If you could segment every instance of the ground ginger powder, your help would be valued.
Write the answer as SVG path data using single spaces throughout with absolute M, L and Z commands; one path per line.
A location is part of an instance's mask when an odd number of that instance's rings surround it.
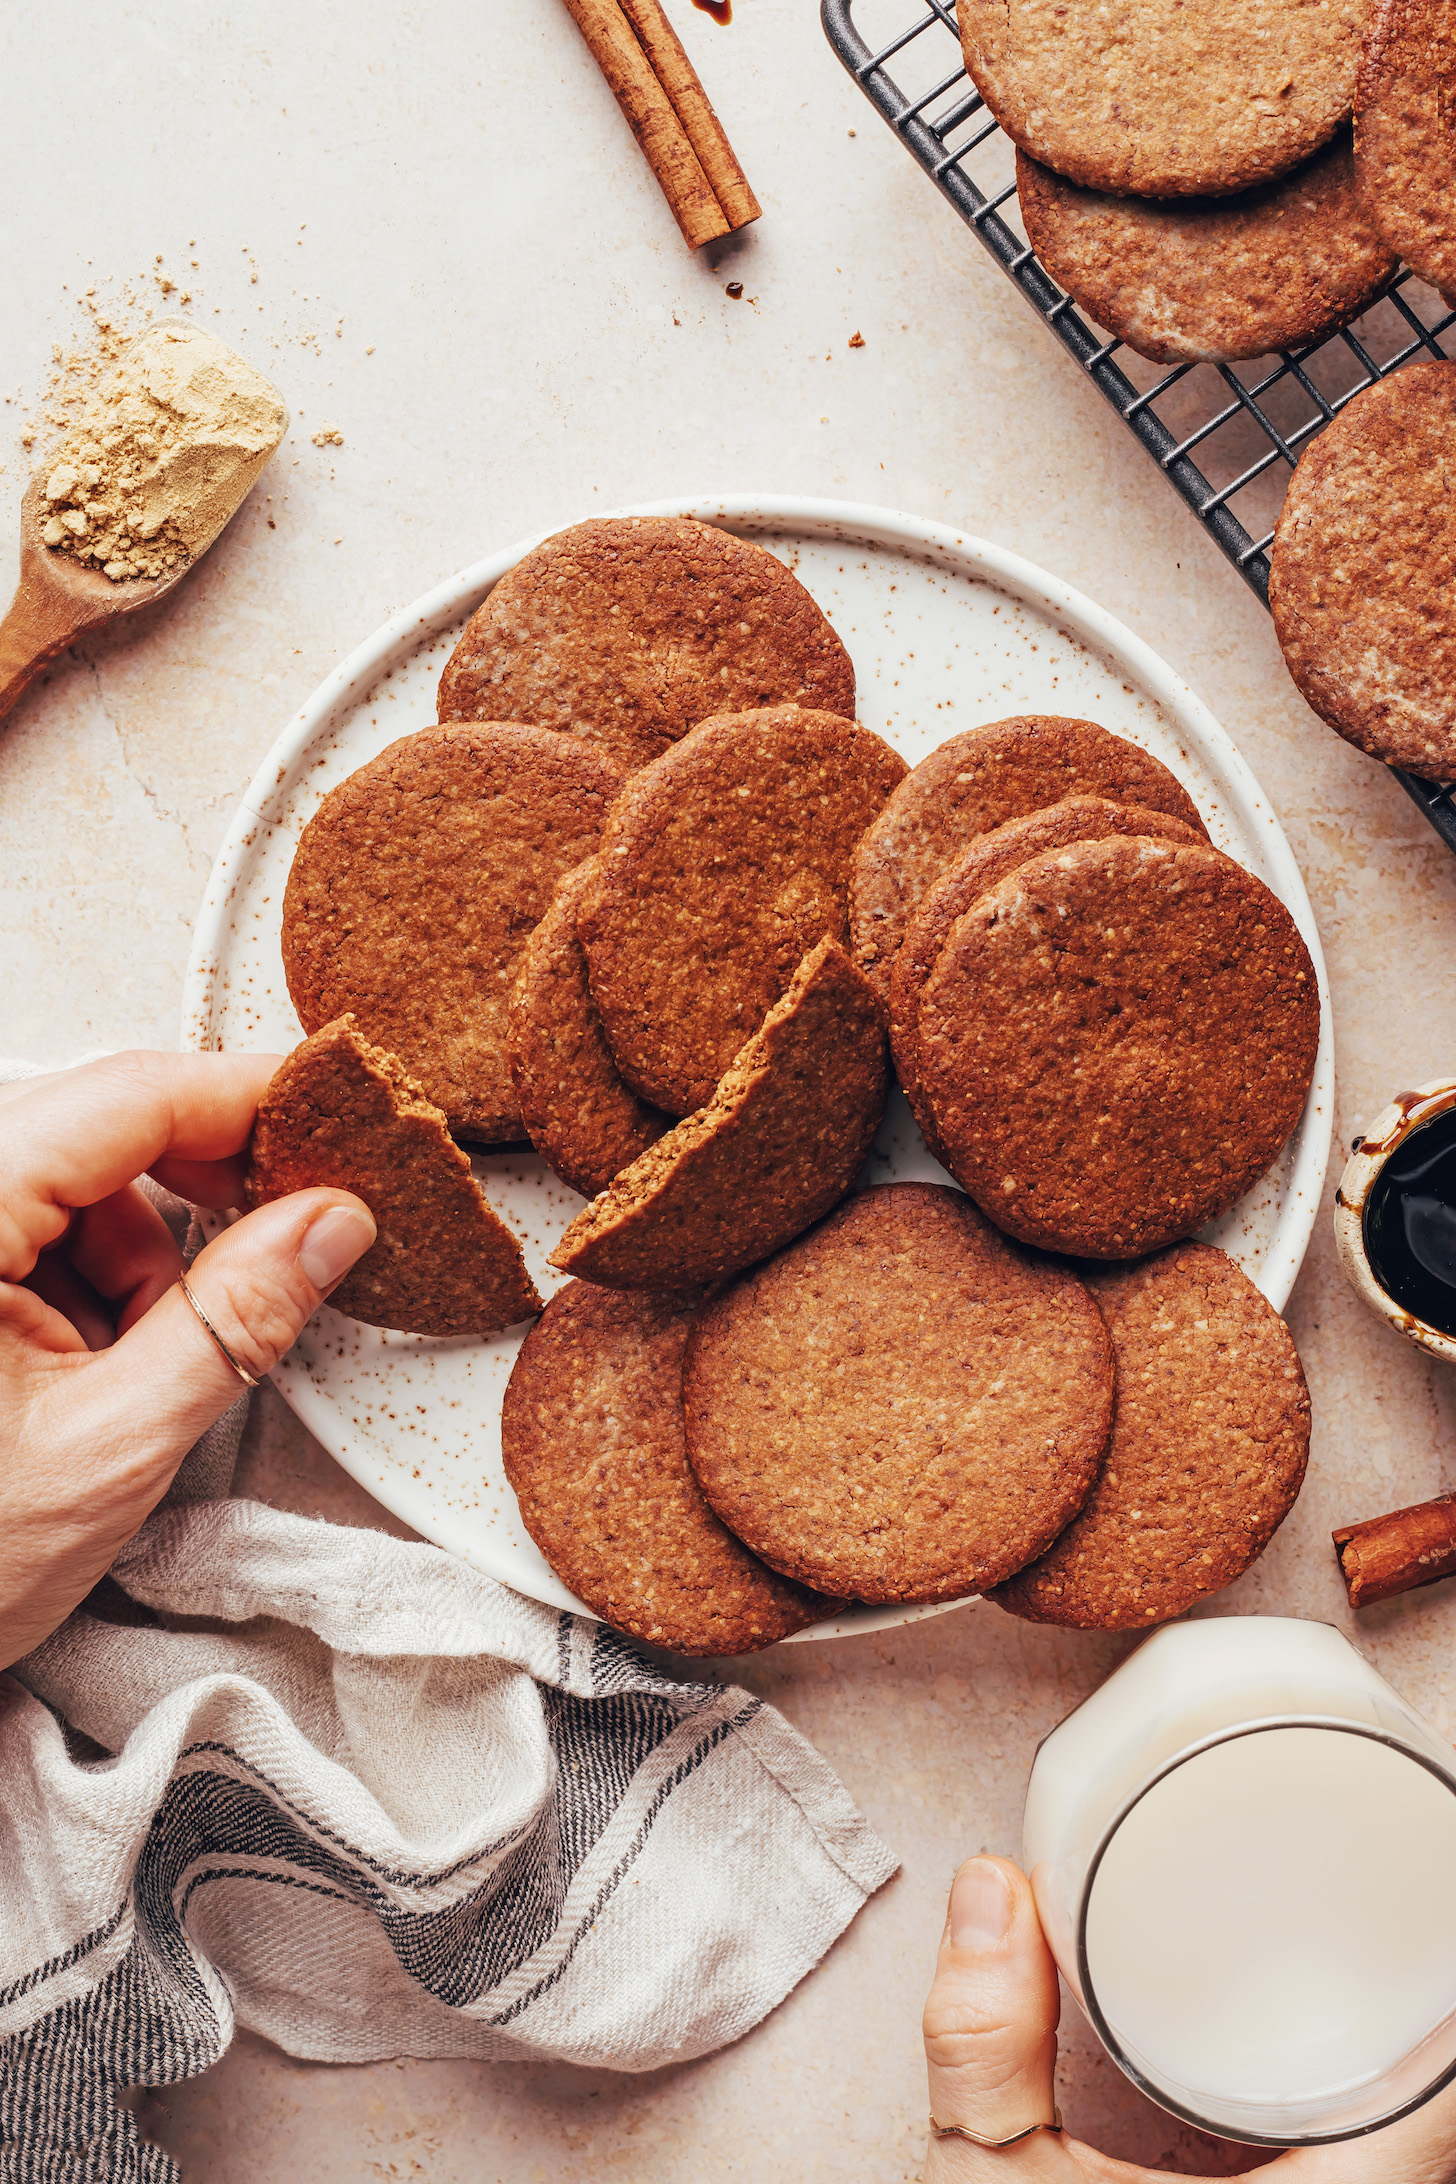
M 42 533 L 45 546 L 99 566 L 114 581 L 165 576 L 207 548 L 235 511 L 283 437 L 289 415 L 276 389 L 224 343 L 184 319 L 155 323 L 126 347 L 112 377 L 102 380 L 52 456 L 45 482 Z

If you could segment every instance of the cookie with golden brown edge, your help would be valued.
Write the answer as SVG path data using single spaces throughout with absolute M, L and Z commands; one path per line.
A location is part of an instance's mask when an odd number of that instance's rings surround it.
M 502 1456 L 527 1529 L 553 1570 L 595 1613 L 636 1639 L 691 1655 L 730 1655 L 756 1650 L 836 1613 L 843 1604 L 794 1584 L 763 1565 L 711 1512 L 686 1461 L 681 1359 L 697 1298 L 679 1295 L 629 1296 L 574 1281 L 555 1295 L 521 1348 L 506 1391 L 501 1418 Z
M 1233 196 L 1154 199 L 1116 195 L 1081 187 L 1018 151 L 1017 193 L 1029 240 L 1049 272 L 1099 324 L 1144 357 L 1168 363 L 1249 359 L 1321 338 L 1360 315 L 1393 277 L 1399 261 L 1357 188 L 1350 134 L 1343 129 L 1326 148 L 1286 177 Z
M 1190 797 L 1167 768 L 1136 745 L 1088 721 L 1047 716 L 1025 716 L 981 725 L 946 740 L 905 778 L 864 833 L 852 860 L 850 895 L 852 950 L 856 961 L 888 1003 L 892 963 L 911 917 L 944 868 L 981 834 L 1070 798 L 1091 796 L 1165 811 L 1203 834 L 1206 830 Z
M 516 1324 L 542 1309 L 515 1236 L 494 1212 L 475 1181 L 468 1160 L 449 1135 L 445 1118 L 392 1055 L 370 1044 L 348 1015 L 318 1031 L 286 1058 L 259 1103 L 245 1184 L 249 1206 L 257 1206 L 302 1189 L 326 1185 L 351 1191 L 367 1204 L 377 1223 L 377 1240 L 330 1295 L 330 1306 L 368 1324 L 432 1336 L 486 1334 Z
M 1380 0 L 1373 12 L 1365 38 L 1355 96 L 1355 172 L 1373 217 L 1391 246 L 1420 277 L 1440 289 L 1448 301 L 1456 289 L 1456 12 L 1452 0 Z
M 670 1117 L 637 1098 L 616 1069 L 589 986 L 586 961 L 575 926 L 582 888 L 595 869 L 591 859 L 560 881 L 546 914 L 527 941 L 509 1009 L 507 1056 L 524 1126 L 534 1148 L 570 1187 L 590 1199 L 672 1127 Z
M 644 764 L 707 716 L 788 702 L 852 717 L 855 691 L 852 663 L 828 620 L 790 570 L 762 546 L 688 518 L 619 517 L 587 521 L 544 541 L 501 579 L 467 625 L 440 679 L 439 718 L 515 720 L 585 738 L 630 768 Z
M 826 937 L 801 965 L 791 985 L 721 1079 L 710 1102 L 649 1149 L 576 1219 L 552 1254 L 552 1265 L 608 1287 L 661 1289 L 717 1282 L 784 1245 L 831 1208 L 851 1185 L 870 1149 L 884 1109 L 888 1076 L 883 1022 L 876 996 L 838 943 Z
M 1047 1552 L 991 1595 L 1002 1608 L 1031 1621 L 1102 1630 L 1145 1628 L 1180 1614 L 1240 1576 L 1262 1552 L 1296 1500 L 1304 1477 L 1310 1436 L 1310 1403 L 1300 1361 L 1284 1322 L 1230 1258 L 1211 1247 L 1187 1243 L 1134 1265 L 1089 1275 L 1117 1354 L 1117 1392 L 1111 1443 L 1087 1503 Z
M 1204 838 L 1180 819 L 1142 806 L 1086 797 L 1073 798 L 980 835 L 935 883 L 910 922 L 891 971 L 891 1043 L 898 1078 L 931 1152 L 943 1159 L 932 1112 L 919 1087 L 918 1018 L 921 991 L 957 921 L 986 892 L 1034 856 L 1080 841 L 1122 835 L 1197 842 Z
M 1083 842 L 1031 859 L 982 896 L 957 922 L 920 994 L 918 1076 L 951 1171 L 1000 1228 L 1041 1248 L 1097 1259 L 1132 1259 L 1188 1235 L 1232 1206 L 1276 1158 L 1299 1119 L 1314 1071 L 1320 1004 L 1310 956 L 1289 912 L 1263 883 L 1212 848 L 1136 837 Z
M 1286 174 L 1325 144 L 1350 113 L 1365 15 L 1365 0 L 1125 0 L 1119 9 L 1066 7 L 1065 0 L 957 0 L 965 66 L 998 122 L 1023 150 L 1086 188 L 1156 197 L 1230 194 Z
M 1269 600 L 1285 664 L 1306 702 L 1345 738 L 1386 763 L 1443 781 L 1456 773 L 1456 509 L 1447 481 L 1456 440 L 1456 362 L 1414 363 L 1357 395 L 1306 448 L 1288 487 L 1271 552 Z
M 857 1194 L 814 1230 L 705 1306 L 690 1336 L 683 1370 L 689 1460 L 710 1505 L 758 1555 L 796 1581 L 873 1603 L 926 1602 L 958 1598 L 996 1584 L 1045 1550 L 1086 1498 L 1107 1442 L 1113 1404 L 1113 1352 L 1097 1306 L 1075 1274 L 1010 1245 L 958 1191 L 905 1183 Z
M 507 1009 L 526 940 L 549 906 L 558 879 L 590 855 L 625 775 L 603 752 L 542 730 L 484 722 L 428 728 L 394 743 L 328 794 L 305 830 L 290 872 L 283 905 L 282 950 L 289 991 L 306 1032 L 352 1010 L 362 1034 L 397 1055 L 462 1137 L 483 1143 L 518 1141 L 524 1134 L 507 1059 Z
M 903 760 L 876 735 L 837 715 L 784 706 L 706 720 L 628 783 L 611 814 L 594 879 L 585 886 L 577 918 L 594 997 L 621 1076 L 643 1099 L 676 1115 L 688 1115 L 711 1100 L 715 1085 L 823 936 L 846 940 L 848 872 L 854 845 L 906 771 Z

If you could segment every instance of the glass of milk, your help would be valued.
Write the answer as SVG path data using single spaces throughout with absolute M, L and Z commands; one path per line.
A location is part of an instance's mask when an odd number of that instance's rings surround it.
M 1244 2143 L 1285 2147 L 1354 2137 L 1411 2110 L 1456 2076 L 1456 1756 L 1329 1625 L 1260 1616 L 1200 1621 L 1159 1630 L 1038 1748 L 1027 1793 L 1023 1848 L 1044 1929 L 1060 1968 L 1114 2060 L 1157 2103 L 1195 2126 Z

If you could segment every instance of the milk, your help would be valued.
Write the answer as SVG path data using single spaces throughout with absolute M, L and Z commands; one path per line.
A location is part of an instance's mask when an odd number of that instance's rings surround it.
M 1115 2059 L 1172 2112 L 1236 2138 L 1282 2145 L 1348 2135 L 1421 2099 L 1456 2062 L 1456 1757 L 1332 1629 L 1280 1619 L 1232 1618 L 1175 1627 L 1156 1634 L 1039 1750 L 1027 1798 L 1026 1857 L 1053 1952 Z

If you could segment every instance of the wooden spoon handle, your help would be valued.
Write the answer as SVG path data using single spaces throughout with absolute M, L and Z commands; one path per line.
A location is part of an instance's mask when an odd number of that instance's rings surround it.
M 7 716 L 36 677 L 86 629 L 105 617 L 87 602 L 50 592 L 27 580 L 24 572 L 13 602 L 0 625 L 0 720 Z

